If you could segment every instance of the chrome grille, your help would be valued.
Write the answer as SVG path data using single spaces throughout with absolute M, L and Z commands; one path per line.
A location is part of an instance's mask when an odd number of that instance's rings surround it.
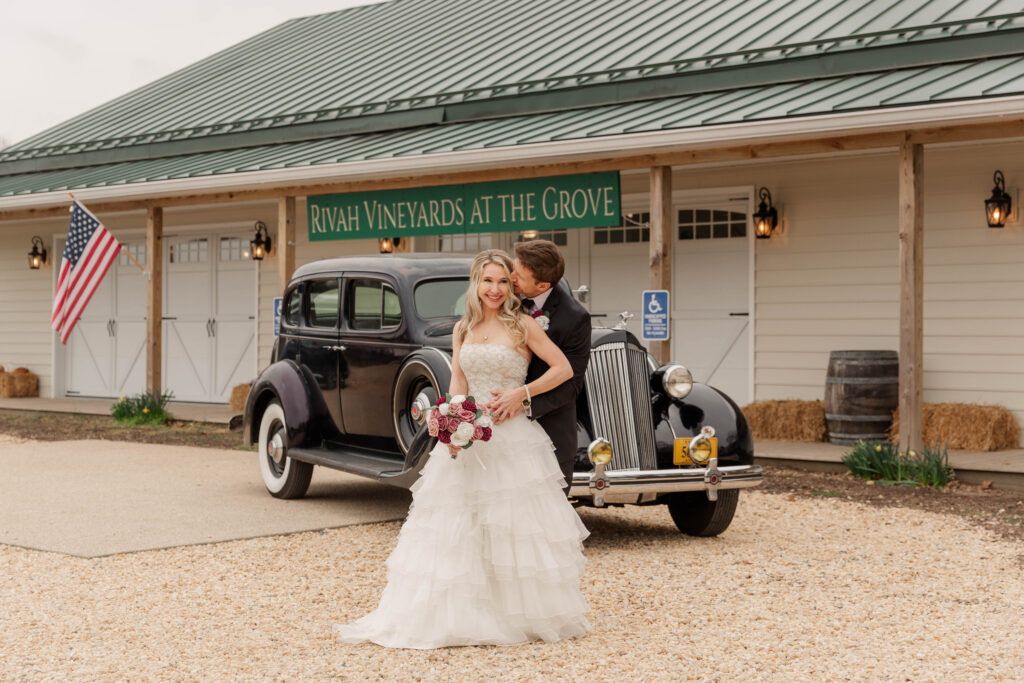
M 646 351 L 625 342 L 612 342 L 593 347 L 586 377 L 587 400 L 596 435 L 610 440 L 614 450 L 614 456 L 607 469 L 612 470 L 645 469 L 657 469 L 653 422 L 649 388 L 649 372 Z

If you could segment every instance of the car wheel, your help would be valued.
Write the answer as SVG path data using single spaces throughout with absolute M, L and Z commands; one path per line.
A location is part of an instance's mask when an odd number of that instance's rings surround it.
M 308 489 L 314 465 L 289 458 L 287 454 L 287 433 L 285 415 L 281 404 L 275 401 L 268 404 L 261 417 L 259 429 L 259 441 L 258 450 L 262 477 L 267 489 L 273 496 L 284 499 L 302 498 Z
M 404 455 L 408 452 L 413 438 L 425 423 L 427 410 L 436 404 L 436 400 L 441 394 L 439 382 L 432 368 L 423 359 L 413 358 L 405 363 L 400 370 L 396 379 L 393 400 L 393 416 L 396 439 Z
M 678 529 L 684 534 L 701 537 L 711 537 L 722 533 L 729 527 L 735 513 L 739 494 L 739 489 L 720 490 L 716 501 L 709 501 L 704 491 L 675 493 L 668 497 L 667 505 L 671 516 Z

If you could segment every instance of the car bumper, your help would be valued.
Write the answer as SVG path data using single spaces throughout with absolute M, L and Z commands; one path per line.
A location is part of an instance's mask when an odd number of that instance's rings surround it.
M 595 505 L 653 502 L 660 494 L 694 491 L 705 491 L 710 500 L 717 500 L 717 491 L 753 487 L 761 483 L 763 476 L 762 467 L 753 465 L 731 465 L 719 467 L 716 459 L 712 459 L 705 468 L 649 470 L 626 470 L 604 471 L 604 467 L 599 465 L 593 472 L 575 472 L 569 495 L 578 498 L 592 498 Z

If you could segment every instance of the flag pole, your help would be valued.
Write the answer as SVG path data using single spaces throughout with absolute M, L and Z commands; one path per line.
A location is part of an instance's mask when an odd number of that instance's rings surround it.
M 126 246 L 122 244 L 120 251 L 128 257 L 138 268 L 143 275 L 149 275 L 145 269 L 133 255 L 127 250 Z M 68 195 L 72 198 L 73 201 L 77 201 L 74 195 L 71 191 L 68 191 Z

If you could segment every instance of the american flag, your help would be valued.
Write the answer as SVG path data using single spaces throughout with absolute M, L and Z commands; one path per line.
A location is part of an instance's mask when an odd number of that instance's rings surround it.
M 62 343 L 66 342 L 94 292 L 117 256 L 121 245 L 85 207 L 75 200 L 71 207 L 71 216 L 67 238 L 64 248 L 51 321 L 52 328 L 58 332 Z

